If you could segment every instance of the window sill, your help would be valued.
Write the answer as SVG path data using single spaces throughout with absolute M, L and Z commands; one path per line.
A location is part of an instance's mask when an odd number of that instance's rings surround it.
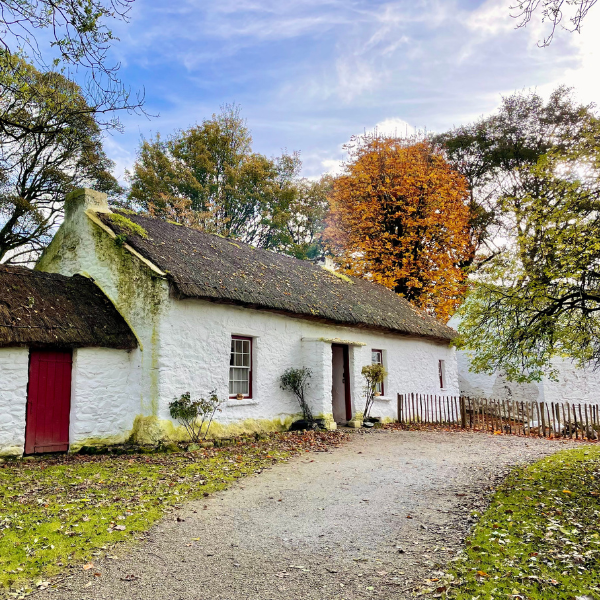
M 226 400 L 223 406 L 226 408 L 229 407 L 246 406 L 257 405 L 259 404 L 258 400 L 247 398 L 241 400 L 231 399 Z
M 375 396 L 374 399 L 374 401 L 387 402 L 389 403 L 390 402 L 394 399 L 393 398 L 388 396 Z

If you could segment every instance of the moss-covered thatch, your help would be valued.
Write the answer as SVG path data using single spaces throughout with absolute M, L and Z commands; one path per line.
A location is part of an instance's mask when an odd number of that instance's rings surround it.
M 57 274 L 39 272 L 24 268 L 0 265 L 0 346 L 61 347 L 65 348 L 86 347 L 105 347 L 125 349 L 135 348 L 137 344 L 135 337 L 123 318 L 93 281 L 81 276 L 67 277 Z
M 127 214 L 127 218 L 143 228 L 147 234 L 145 238 L 119 227 L 118 221 L 106 214 L 98 213 L 98 217 L 118 235 L 125 235 L 129 245 L 165 272 L 176 295 L 181 298 L 197 298 L 261 309 L 336 324 L 380 330 L 445 340 L 450 340 L 456 335 L 455 331 L 413 306 L 407 301 L 385 287 L 357 278 L 342 277 L 310 262 L 265 250 L 257 249 L 249 245 L 173 224 L 157 218 Z

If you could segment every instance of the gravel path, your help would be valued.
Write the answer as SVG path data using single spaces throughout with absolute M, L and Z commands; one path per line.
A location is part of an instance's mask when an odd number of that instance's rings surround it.
M 77 570 L 55 588 L 36 593 L 36 599 L 185 600 L 350 600 L 368 598 L 408 598 L 408 590 L 434 572 L 456 553 L 470 527 L 470 511 L 484 506 L 488 491 L 509 465 L 538 458 L 563 448 L 568 444 L 543 440 L 467 433 L 383 431 L 357 432 L 349 443 L 328 453 L 311 453 L 276 466 L 258 476 L 239 480 L 233 487 L 201 501 L 192 501 L 154 526 L 143 543 L 117 558 L 98 561 L 92 570 Z

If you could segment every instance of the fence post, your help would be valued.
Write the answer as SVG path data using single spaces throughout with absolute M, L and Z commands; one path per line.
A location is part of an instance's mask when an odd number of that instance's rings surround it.
M 543 437 L 546 437 L 546 430 L 545 415 L 544 411 L 545 407 L 545 403 L 540 401 L 539 406 L 541 414 L 541 419 L 542 433 Z
M 588 416 L 588 407 L 586 403 L 584 406 L 585 415 L 586 429 L 586 437 L 589 441 L 590 437 L 590 432 Z

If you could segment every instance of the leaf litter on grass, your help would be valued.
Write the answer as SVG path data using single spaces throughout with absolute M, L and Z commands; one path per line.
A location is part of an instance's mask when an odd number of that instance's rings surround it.
M 439 578 L 437 584 L 421 590 L 419 595 L 460 600 L 486 600 L 505 599 L 528 600 L 574 600 L 578 598 L 600 599 L 600 447 L 588 446 L 572 450 L 565 450 L 525 467 L 516 468 L 495 493 L 488 508 L 483 514 L 467 541 L 465 550 L 456 558 Z
M 300 452 L 324 451 L 343 442 L 347 435 L 337 432 L 308 432 L 296 434 L 273 434 L 260 441 L 240 440 L 227 447 L 169 454 L 111 455 L 82 456 L 69 455 L 0 464 L 0 597 L 3 592 L 13 597 L 25 596 L 32 591 L 40 577 L 49 577 L 69 568 L 92 569 L 94 558 L 102 556 L 113 546 L 137 538 L 166 512 L 180 507 L 183 501 L 201 497 L 225 488 L 232 482 L 242 477 L 255 474 Z

